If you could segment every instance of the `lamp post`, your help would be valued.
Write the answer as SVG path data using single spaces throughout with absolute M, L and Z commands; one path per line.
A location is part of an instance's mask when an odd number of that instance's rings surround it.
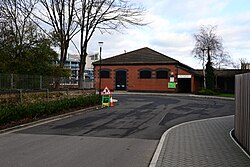
M 103 42 L 98 42 L 100 48 L 99 59 L 100 59 L 99 62 L 99 96 L 101 96 L 101 64 L 102 66 L 101 61 L 101 54 L 102 50 Z

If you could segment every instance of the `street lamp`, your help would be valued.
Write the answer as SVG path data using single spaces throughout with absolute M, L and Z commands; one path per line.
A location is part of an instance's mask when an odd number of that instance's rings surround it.
M 103 42 L 98 42 L 100 49 L 99 57 L 100 55 L 99 60 L 100 58 L 99 63 L 99 96 L 101 96 L 101 64 L 102 66 L 101 61 L 101 54 L 102 50 Z

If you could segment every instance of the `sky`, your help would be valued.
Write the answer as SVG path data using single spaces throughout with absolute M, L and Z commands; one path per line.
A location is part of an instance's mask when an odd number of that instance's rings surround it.
M 194 47 L 195 42 L 193 37 L 194 33 L 198 33 L 201 26 L 209 26 L 207 25 L 217 26 L 216 34 L 222 38 L 223 46 L 229 53 L 232 59 L 235 63 L 239 63 L 239 58 L 244 58 L 250 63 L 250 5 L 249 0 L 156 0 L 133 0 L 132 3 L 140 5 L 144 7 L 146 11 L 144 17 L 144 21 L 150 24 L 142 27 L 130 27 L 121 33 L 115 32 L 111 34 L 102 34 L 97 31 L 95 33 L 89 44 L 88 53 L 92 54 L 99 52 L 98 40 L 104 42 L 102 49 L 102 58 L 107 58 L 138 49 L 145 47 L 148 47 L 163 54 L 175 59 L 195 69 L 202 69 L 202 62 L 194 58 L 191 52 Z M 70 47 L 69 53 L 76 53 L 73 47 Z

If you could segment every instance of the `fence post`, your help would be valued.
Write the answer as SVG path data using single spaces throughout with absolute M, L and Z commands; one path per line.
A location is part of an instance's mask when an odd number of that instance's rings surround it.
M 19 96 L 20 102 L 22 105 L 23 101 L 23 93 L 22 89 L 19 89 Z
M 86 86 L 86 79 L 84 77 L 83 81 L 83 85 L 82 89 L 84 90 Z
M 40 87 L 41 91 L 42 89 L 43 83 L 42 85 L 43 81 L 42 75 L 40 75 Z
M 68 98 L 69 96 L 69 88 L 66 88 L 66 94 Z
M 49 89 L 46 89 L 46 98 L 48 102 L 49 100 Z
M 14 89 L 14 74 L 11 74 L 11 89 Z

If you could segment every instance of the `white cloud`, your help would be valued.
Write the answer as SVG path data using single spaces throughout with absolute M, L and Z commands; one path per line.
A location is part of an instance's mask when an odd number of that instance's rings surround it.
M 105 58 L 123 53 L 125 49 L 127 52 L 144 47 L 149 47 L 173 58 L 194 68 L 201 68 L 199 61 L 195 60 L 191 54 L 194 45 L 194 41 L 192 37 L 194 33 L 197 33 L 201 25 L 218 25 L 217 34 L 223 38 L 223 43 L 225 47 L 229 52 L 234 60 L 238 60 L 240 58 L 247 58 L 250 62 L 250 12 L 246 11 L 235 11 L 231 15 L 230 7 L 234 7 L 233 0 L 191 0 L 187 1 L 183 0 L 164 0 L 157 1 L 149 0 L 144 2 L 143 0 L 136 0 L 132 2 L 139 2 L 144 5 L 148 5 L 146 7 L 148 11 L 145 17 L 145 21 L 150 23 L 148 26 L 140 28 L 132 28 L 125 30 L 122 34 L 115 32 L 112 34 L 101 34 L 97 32 L 95 34 L 89 45 L 88 51 L 92 53 L 100 52 L 99 51 L 98 41 L 104 41 L 103 52 L 103 57 Z M 240 4 L 240 0 L 236 3 Z
M 179 20 L 180 19 L 198 19 L 202 17 L 206 17 L 211 15 L 212 14 L 216 14 L 218 13 L 225 8 L 229 1 L 227 0 L 222 1 L 220 0 L 202 0 L 204 1 L 198 0 L 174 0 L 176 1 L 171 0 L 167 0 L 163 1 L 164 0 L 160 1 L 157 1 L 157 3 L 155 3 L 154 9 L 154 13 L 155 13 L 160 16 L 163 16 L 167 18 L 175 19 Z

